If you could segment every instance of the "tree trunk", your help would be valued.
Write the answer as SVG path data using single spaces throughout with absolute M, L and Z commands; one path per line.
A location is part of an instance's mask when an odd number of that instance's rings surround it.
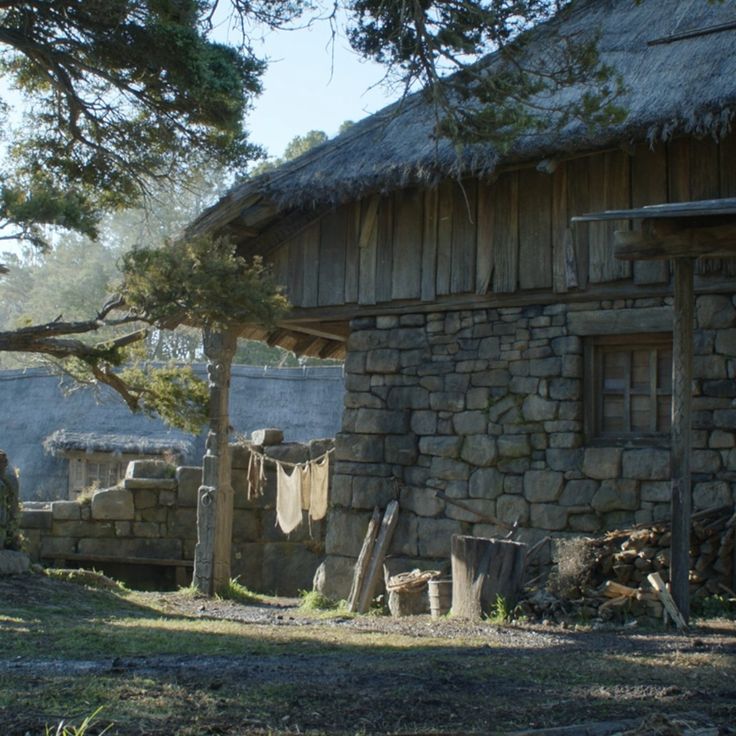
M 193 582 L 199 591 L 207 595 L 212 595 L 222 591 L 228 584 L 230 579 L 233 511 L 233 494 L 228 446 L 229 430 L 229 392 L 232 362 L 236 347 L 237 331 L 231 330 L 221 331 L 206 327 L 203 332 L 204 350 L 208 360 L 209 397 L 208 416 L 209 428 L 203 465 L 202 485 L 199 490 L 197 520 L 198 541 L 195 550 Z
M 496 602 L 497 596 L 502 596 L 509 610 L 515 605 L 522 586 L 526 557 L 527 545 L 518 542 L 457 535 L 453 535 L 451 543 L 452 587 L 452 614 L 461 618 L 480 619 L 484 613 L 488 613 Z

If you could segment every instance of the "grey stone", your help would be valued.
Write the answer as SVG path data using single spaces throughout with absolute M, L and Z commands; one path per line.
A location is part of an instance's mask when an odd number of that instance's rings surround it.
M 427 436 L 419 438 L 419 450 L 422 454 L 441 457 L 458 458 L 463 439 L 461 437 L 449 436 Z
M 463 522 L 476 523 L 484 519 L 493 518 L 495 514 L 495 501 L 490 499 L 479 498 L 477 499 L 470 499 L 463 502 L 465 508 L 449 504 L 445 507 L 445 514 L 447 518 Z
M 56 501 L 51 504 L 51 512 L 54 520 L 79 520 L 81 517 L 81 511 L 80 504 L 75 501 Z
M 533 503 L 547 502 L 557 500 L 562 489 L 563 481 L 563 474 L 557 471 L 539 470 L 529 470 L 524 475 L 524 495 L 527 500 Z
M 494 438 L 486 435 L 477 434 L 466 436 L 462 446 L 460 458 L 471 465 L 482 467 L 486 467 L 491 465 L 495 462 L 497 454 L 496 445 Z
M 422 411 L 413 411 L 410 422 L 411 431 L 419 435 L 432 435 L 436 433 L 437 427 L 437 413 L 432 411 Z
M 581 448 L 571 449 L 551 448 L 546 450 L 545 456 L 548 467 L 552 470 L 565 471 L 581 469 L 583 458 L 583 452 Z
M 450 557 L 452 535 L 464 533 L 461 522 L 450 519 L 438 519 L 418 518 L 417 523 L 418 553 L 422 557 L 446 559 Z
M 551 399 L 558 400 L 577 400 L 581 398 L 582 390 L 582 383 L 579 379 L 573 378 L 553 378 L 549 384 L 549 395 Z
M 404 486 L 401 491 L 400 500 L 400 509 L 409 511 L 423 517 L 434 517 L 440 514 L 444 507 L 444 502 L 437 498 L 433 489 Z
M 533 359 L 529 361 L 529 372 L 530 376 L 545 377 L 559 376 L 562 371 L 562 360 L 558 357 L 551 357 L 547 358 Z
M 144 490 L 137 490 L 133 495 L 134 497 L 134 502 L 136 509 L 152 508 L 156 506 L 158 502 L 158 498 L 159 494 L 153 490 Z
M 583 473 L 587 476 L 591 478 L 602 480 L 619 477 L 620 473 L 622 451 L 620 448 L 604 447 L 599 448 L 595 447 L 590 447 L 585 449 L 583 464 Z
M 385 462 L 400 465 L 413 465 L 416 461 L 418 453 L 416 437 L 410 433 L 403 435 L 390 435 L 385 438 Z
M 172 490 L 161 490 L 158 495 L 158 501 L 160 506 L 174 506 L 176 503 L 176 493 Z
M 53 522 L 52 512 L 51 509 L 38 509 L 28 508 L 25 504 L 19 515 L 19 526 L 23 529 L 51 529 Z
M 427 337 L 424 330 L 420 327 L 401 327 L 403 328 L 393 329 L 389 334 L 389 341 L 388 343 L 390 347 L 399 348 L 403 350 L 416 349 L 427 346 Z
M 557 415 L 557 410 L 558 406 L 556 402 L 547 400 L 537 395 L 530 395 L 524 401 L 522 407 L 522 413 L 526 421 L 543 421 L 555 419 Z
M 366 476 L 353 476 L 352 487 L 352 508 L 357 509 L 372 509 L 377 505 L 382 508 L 386 506 L 388 502 L 394 498 L 395 494 L 394 481 L 390 478 L 378 477 L 371 475 Z
M 496 368 L 491 370 L 474 373 L 471 378 L 471 384 L 476 387 L 493 387 L 502 388 L 508 386 L 511 376 L 508 369 L 502 368 Z
M 398 326 L 400 321 L 398 316 L 392 315 L 387 315 L 385 316 L 380 316 L 376 317 L 376 321 L 375 326 L 379 329 L 390 329 Z
M 670 502 L 671 498 L 671 482 L 667 481 L 657 481 L 649 482 L 645 481 L 640 484 L 640 493 L 642 502 L 653 503 L 657 503 Z
M 594 514 L 589 514 L 578 514 L 570 515 L 568 519 L 568 528 L 572 531 L 591 533 L 600 530 L 600 524 L 599 517 Z
M 464 394 L 467 392 L 469 384 L 469 376 L 466 374 L 450 373 L 445 376 L 444 381 L 444 390 L 447 392 L 461 392 Z
M 481 339 L 478 350 L 478 356 L 482 359 L 495 359 L 498 357 L 500 350 L 500 341 L 498 337 L 488 337 Z
M 454 415 L 453 420 L 453 425 L 456 433 L 462 435 L 478 434 L 486 432 L 488 423 L 486 414 L 482 411 L 463 411 Z
M 383 330 L 362 330 L 358 332 L 353 332 L 348 336 L 347 347 L 348 356 L 354 351 L 362 351 L 373 350 L 379 348 L 386 347 L 388 342 L 388 332 Z
M 719 330 L 716 335 L 716 351 L 729 356 L 736 356 L 736 329 L 732 328 L 732 329 Z
M 465 396 L 464 392 L 435 392 L 430 395 L 430 405 L 433 410 L 438 411 L 445 411 L 456 412 L 463 411 L 465 407 Z
M 470 468 L 466 463 L 448 458 L 434 456 L 431 461 L 430 472 L 432 477 L 447 480 L 467 480 L 470 474 Z
M 353 476 L 335 472 L 332 477 L 330 484 L 330 501 L 332 505 L 343 506 L 350 506 L 352 499 L 352 484 Z
M 368 408 L 385 408 L 385 402 L 381 399 L 368 391 L 360 392 L 349 392 L 345 394 L 344 401 L 344 406 L 349 409 Z
M 387 400 L 387 406 L 391 409 L 425 409 L 429 408 L 429 392 L 424 388 L 415 386 L 409 387 L 395 387 L 390 389 Z
M 397 555 L 416 556 L 418 553 L 418 525 L 421 518 L 411 513 L 400 514 L 390 547 L 390 555 Z
M 642 448 L 640 449 L 624 450 L 622 460 L 622 477 L 643 480 L 663 480 L 670 477 L 670 454 L 668 450 L 653 448 Z
M 263 585 L 271 594 L 283 596 L 296 596 L 300 590 L 308 589 L 312 582 L 319 563 L 319 558 L 305 546 L 282 541 L 264 545 L 262 563 L 263 567 L 262 574 Z
M 499 455 L 504 458 L 521 458 L 531 455 L 531 450 L 527 435 L 521 434 L 517 435 L 503 435 L 497 438 L 497 446 Z
M 174 478 L 159 479 L 151 478 L 125 478 L 123 481 L 123 488 L 130 491 L 140 489 L 167 490 L 176 490 L 177 484 Z M 115 489 L 106 489 L 109 490 L 117 490 Z
M 175 471 L 174 466 L 162 460 L 133 460 L 128 463 L 125 475 L 125 478 L 129 479 L 133 478 L 140 479 L 169 479 L 173 478 Z
M 331 555 L 335 554 L 357 558 L 367 529 L 371 514 L 367 512 L 358 512 L 345 510 L 338 508 L 333 508 L 330 513 L 327 525 L 327 530 L 325 544 L 326 554 Z
M 557 432 L 551 434 L 549 437 L 549 443 L 551 448 L 570 449 L 580 447 L 583 443 L 582 434 L 574 432 Z
M 736 446 L 736 435 L 732 432 L 728 432 L 721 430 L 714 430 L 710 435 L 708 443 L 708 446 L 713 449 L 728 449 Z
M 713 412 L 713 425 L 718 428 L 726 430 L 736 430 L 736 409 L 726 409 L 722 410 L 717 410 Z
M 488 408 L 490 393 L 487 387 L 470 388 L 466 393 L 466 406 L 468 410 L 484 410 Z
M 132 539 L 98 538 L 96 539 L 80 539 L 78 543 L 79 554 L 94 555 L 167 559 L 182 559 L 182 542 L 177 539 Z
M 181 538 L 197 538 L 197 510 L 194 508 L 180 508 L 170 512 L 169 521 L 169 535 Z M 241 535 L 234 532 L 234 537 L 241 538 Z M 235 519 L 239 512 L 233 515 Z
M 30 569 L 30 557 L 25 553 L 20 551 L 0 549 L 0 576 L 9 575 L 26 574 Z
M 133 536 L 133 522 L 129 521 L 117 521 L 113 523 L 114 535 L 117 537 L 128 537 Z M 158 530 L 159 526 L 157 521 L 153 524 Z M 147 521 L 139 523 L 152 523 Z
M 730 504 L 733 500 L 729 484 L 723 481 L 713 481 L 709 482 L 696 483 L 693 488 L 693 507 L 696 509 L 705 509 Z
M 632 480 L 605 480 L 601 485 L 592 500 L 591 505 L 597 512 L 602 513 L 621 510 L 635 510 L 639 508 L 639 504 L 636 481 Z
M 474 498 L 496 499 L 503 493 L 504 487 L 504 475 L 493 468 L 480 468 L 472 473 L 470 477 L 468 488 L 469 495 Z
M 92 497 L 91 504 L 92 518 L 98 520 L 133 520 L 135 516 L 133 495 L 131 490 L 116 488 L 97 491 Z
M 691 472 L 696 473 L 702 473 L 706 474 L 717 473 L 721 468 L 721 457 L 720 453 L 714 450 L 693 450 L 691 457 Z
M 404 434 L 408 429 L 408 416 L 406 411 L 371 409 L 359 409 L 357 415 L 355 426 L 356 433 L 371 434 Z
M 582 479 L 580 480 L 571 480 L 566 483 L 559 499 L 560 504 L 567 507 L 572 506 L 589 506 L 598 488 L 598 482 L 588 479 Z
M 58 521 L 54 523 L 54 534 L 63 537 L 105 537 L 114 535 L 114 526 L 110 523 L 95 523 L 83 520 L 81 521 Z
M 720 380 L 710 380 L 703 381 L 701 387 L 702 393 L 705 397 L 720 398 L 732 398 L 736 397 L 736 382 L 730 379 L 722 379 Z M 722 402 L 713 402 L 717 406 Z
M 201 484 L 202 471 L 201 467 L 195 466 L 179 466 L 176 471 L 176 478 L 178 490 L 178 504 L 182 506 L 193 507 L 197 505 L 197 496 L 199 487 Z M 236 492 L 245 494 L 246 488 L 235 488 Z
M 284 434 L 282 430 L 278 428 L 261 428 L 251 432 L 251 441 L 254 445 L 261 446 L 273 446 L 280 445 L 284 439 Z
M 540 504 L 532 503 L 530 509 L 530 523 L 532 527 L 540 529 L 555 531 L 566 529 L 568 517 L 568 512 L 565 508 L 555 504 Z
M 352 583 L 355 562 L 354 558 L 332 555 L 328 555 L 318 567 L 313 577 L 312 588 L 333 600 L 342 600 L 348 597 Z
M 41 539 L 40 556 L 41 559 L 48 559 L 61 558 L 76 551 L 76 539 L 68 537 L 54 537 L 46 536 Z
M 392 349 L 376 349 L 368 352 L 366 356 L 366 364 L 365 371 L 368 373 L 374 373 L 387 374 L 396 373 L 400 367 L 400 354 L 398 350 Z
M 491 404 L 488 412 L 489 418 L 491 422 L 496 422 L 508 412 L 513 409 L 518 409 L 518 401 L 517 397 L 511 396 L 506 396 Z
M 561 356 L 569 354 L 582 354 L 582 340 L 576 336 L 564 336 L 551 339 L 551 347 L 556 356 Z
M 133 522 L 132 527 L 133 536 L 145 538 L 156 538 L 160 536 L 159 528 L 159 524 L 154 522 Z
M 726 379 L 728 376 L 725 358 L 720 355 L 710 355 L 706 356 L 693 356 L 693 375 L 698 378 L 705 379 Z
M 696 305 L 696 314 L 698 326 L 703 329 L 716 328 L 725 328 L 732 327 L 736 322 L 736 311 L 729 297 L 722 295 L 702 295 L 697 298 Z
M 635 523 L 636 515 L 631 511 L 617 510 L 606 513 L 603 518 L 604 519 L 603 523 L 604 529 L 609 530 L 619 529 L 629 527 Z
M 515 495 L 501 495 L 496 502 L 496 515 L 500 521 L 510 524 L 517 522 L 523 526 L 527 525 L 529 520 L 529 504 L 525 501 L 523 497 Z
M 384 449 L 383 446 L 383 438 L 372 434 L 366 435 L 339 433 L 336 438 L 335 459 L 357 462 L 382 462 Z

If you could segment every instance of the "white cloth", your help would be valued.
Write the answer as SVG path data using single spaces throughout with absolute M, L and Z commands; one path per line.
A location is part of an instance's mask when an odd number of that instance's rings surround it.
M 302 521 L 301 473 L 299 466 L 293 468 L 290 476 L 281 463 L 276 462 L 277 472 L 277 524 L 286 535 L 296 528 Z
M 310 488 L 311 492 L 310 505 L 310 519 L 317 520 L 324 518 L 327 512 L 328 500 L 329 455 L 326 454 L 321 461 L 313 461 L 311 464 L 311 479 Z

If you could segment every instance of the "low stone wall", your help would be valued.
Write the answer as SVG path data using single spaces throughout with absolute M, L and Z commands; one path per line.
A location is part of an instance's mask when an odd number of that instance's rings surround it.
M 518 539 L 533 542 L 550 533 L 561 536 L 592 533 L 665 519 L 670 514 L 670 455 L 666 435 L 656 447 L 591 439 L 587 434 L 584 394 L 586 340 L 600 334 L 671 333 L 672 311 L 669 297 L 357 318 L 352 322 L 346 364 L 346 410 L 336 444 L 335 476 L 321 587 L 331 595 L 344 596 L 372 509 L 399 495 L 401 515 L 391 549 L 397 567 L 433 566 L 449 557 L 452 533 L 495 536 L 507 530 L 480 520 L 477 514 L 520 524 Z M 695 510 L 733 502 L 736 488 L 736 312 L 733 295 L 698 296 L 694 375 L 692 471 Z M 452 504 L 454 499 L 478 514 Z M 450 499 L 437 499 L 436 490 Z
M 56 501 L 48 503 L 25 503 L 21 518 L 21 526 L 31 557 L 47 564 L 59 563 L 81 565 L 86 561 L 104 569 L 106 563 L 98 560 L 151 559 L 153 565 L 177 569 L 176 561 L 183 561 L 176 583 L 184 586 L 191 581 L 191 564 L 197 539 L 196 522 L 198 489 L 201 483 L 201 468 L 186 466 L 175 468 L 160 462 L 139 461 L 129 466 L 129 474 L 120 487 L 100 490 L 83 501 Z M 293 596 L 301 589 L 309 589 L 324 548 L 324 521 L 309 523 L 306 514 L 303 524 L 286 537 L 276 525 L 276 492 L 275 467 L 267 462 L 265 487 L 262 497 L 247 499 L 247 470 L 250 451 L 248 444 L 231 445 L 233 487 L 235 492 L 232 575 L 253 591 Z M 332 440 L 315 440 L 305 444 L 284 444 L 259 449 L 271 457 L 290 462 L 302 462 L 319 456 L 333 445 Z

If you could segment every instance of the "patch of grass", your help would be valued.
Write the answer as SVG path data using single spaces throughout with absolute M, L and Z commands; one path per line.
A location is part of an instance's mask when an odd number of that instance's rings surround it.
M 259 603 L 264 600 L 264 596 L 251 591 L 245 586 L 239 583 L 237 578 L 230 580 L 226 588 L 218 593 L 217 597 L 223 599 L 232 600 L 240 603 L 249 604 Z
M 703 619 L 722 618 L 736 618 L 736 599 L 721 594 L 717 594 L 708 597 L 694 600 L 692 606 L 694 614 Z
M 45 729 L 45 736 L 85 736 L 88 732 L 96 723 L 95 719 L 104 708 L 101 706 L 89 716 L 85 717 L 79 726 L 67 723 L 63 720 L 53 729 L 47 725 Z M 99 731 L 99 736 L 101 736 L 112 728 L 112 724 L 110 724 L 101 731 Z
M 300 608 L 306 611 L 320 611 L 333 610 L 339 608 L 339 603 L 329 598 L 316 590 L 300 590 L 299 595 L 301 600 L 300 604 Z
M 504 624 L 510 622 L 512 617 L 512 612 L 505 597 L 501 594 L 497 594 L 493 605 L 489 614 L 488 619 L 491 623 L 498 624 Z
M 111 578 L 95 570 L 55 568 L 48 568 L 43 571 L 43 574 L 50 578 L 102 590 L 109 590 L 123 593 L 128 591 L 127 587 L 122 583 Z

